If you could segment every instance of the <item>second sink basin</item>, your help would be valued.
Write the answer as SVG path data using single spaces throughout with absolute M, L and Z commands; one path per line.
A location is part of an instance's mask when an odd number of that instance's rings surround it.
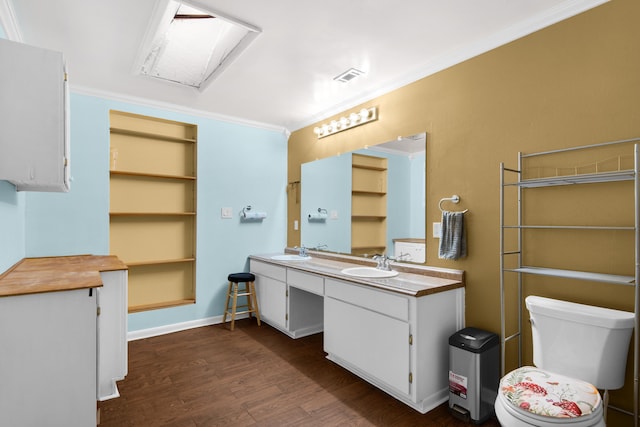
M 387 278 L 397 276 L 399 273 L 396 271 L 390 270 L 392 271 L 383 270 L 371 267 L 354 267 L 350 268 L 342 269 L 341 273 L 351 276 L 365 278 Z
M 280 255 L 276 255 L 270 257 L 274 260 L 287 261 L 304 261 L 312 259 L 312 257 L 310 256 L 302 256 L 294 254 L 284 254 Z

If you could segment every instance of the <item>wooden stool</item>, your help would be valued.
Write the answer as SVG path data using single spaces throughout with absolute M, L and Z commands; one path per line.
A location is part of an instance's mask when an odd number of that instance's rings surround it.
M 231 321 L 230 330 L 234 331 L 235 318 L 237 314 L 243 314 L 248 313 L 251 319 L 251 313 L 255 313 L 258 325 L 261 325 L 257 298 L 255 291 L 255 275 L 251 273 L 233 273 L 228 276 L 229 285 L 226 297 L 225 310 L 223 318 L 223 324 L 226 323 L 227 314 L 231 314 Z M 247 303 L 238 307 L 237 300 L 239 296 L 245 296 Z M 244 289 L 239 289 L 239 283 L 245 283 Z M 237 308 L 246 308 L 248 309 L 237 313 Z M 230 309 L 229 303 L 232 296 L 232 306 Z

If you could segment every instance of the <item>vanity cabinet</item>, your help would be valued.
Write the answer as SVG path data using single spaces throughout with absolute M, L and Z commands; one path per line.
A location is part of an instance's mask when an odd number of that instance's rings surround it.
M 461 288 L 436 293 L 419 297 L 408 296 L 347 282 L 330 279 L 325 279 L 324 326 L 324 345 L 329 359 L 349 370 L 408 405 L 423 413 L 434 408 L 448 399 L 448 337 L 464 326 L 464 294 Z
M 405 396 L 410 394 L 410 329 L 408 315 L 408 298 L 338 281 L 326 279 L 324 347 L 331 359 L 348 364 L 361 375 L 383 382 Z
M 261 319 L 272 326 L 283 331 L 287 332 L 287 297 L 286 274 L 286 268 L 261 262 L 251 261 L 250 266 L 251 271 L 256 277 L 255 285 Z
M 258 302 L 263 320 L 293 338 L 323 332 L 324 349 L 329 359 L 421 413 L 432 410 L 449 399 L 448 371 L 449 357 L 448 338 L 464 326 L 464 272 L 458 270 L 434 269 L 429 267 L 405 266 L 398 276 L 386 279 L 350 278 L 343 273 L 344 267 L 358 265 L 347 261 L 341 256 L 331 259 L 323 259 L 312 254 L 312 260 L 298 263 L 272 261 L 273 257 L 256 255 L 250 257 L 250 269 L 256 276 Z
M 252 273 L 256 275 L 256 290 L 261 319 L 276 328 L 293 338 L 299 338 L 323 331 L 323 304 L 324 280 L 321 276 L 297 271 L 276 265 L 251 260 L 250 267 Z
M 16 190 L 45 191 L 69 191 L 69 169 L 68 102 L 67 75 L 63 57 L 60 53 L 0 38 L 0 94 L 0 115 L 2 122 L 0 129 L 0 179 L 7 180 L 16 186 Z

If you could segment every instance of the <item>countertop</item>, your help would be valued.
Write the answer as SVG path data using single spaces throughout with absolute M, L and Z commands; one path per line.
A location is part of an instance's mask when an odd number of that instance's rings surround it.
M 41 258 L 25 258 L 0 275 L 0 297 L 91 288 L 99 287 L 103 285 L 100 272 L 105 271 L 126 270 L 127 266 L 115 256 L 78 255 L 78 256 L 45 257 Z
M 251 255 L 250 259 L 310 273 L 315 273 L 327 277 L 369 286 L 410 296 L 419 297 L 458 288 L 464 287 L 464 271 L 393 262 L 389 265 L 400 274 L 390 278 L 362 278 L 351 276 L 341 273 L 343 269 L 362 265 L 375 267 L 376 263 L 371 260 L 350 256 L 310 251 L 311 260 L 302 261 L 285 261 L 270 259 L 274 255 L 279 255 L 283 253 Z M 284 251 L 291 254 L 291 251 Z

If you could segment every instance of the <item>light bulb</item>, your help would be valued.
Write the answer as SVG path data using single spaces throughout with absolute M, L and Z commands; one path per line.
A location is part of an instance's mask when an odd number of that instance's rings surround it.
M 356 123 L 359 121 L 360 117 L 357 113 L 353 112 L 355 113 L 351 113 L 349 117 L 351 122 L 355 124 Z
M 314 127 L 313 131 L 315 133 L 313 134 L 320 135 L 321 131 L 322 130 L 318 127 Z
M 347 127 L 347 126 L 349 123 L 349 119 L 345 117 L 341 117 L 340 122 L 343 128 Z
M 366 120 L 369 116 L 369 111 L 365 108 L 364 108 L 360 110 L 359 114 L 361 118 L 362 121 Z

